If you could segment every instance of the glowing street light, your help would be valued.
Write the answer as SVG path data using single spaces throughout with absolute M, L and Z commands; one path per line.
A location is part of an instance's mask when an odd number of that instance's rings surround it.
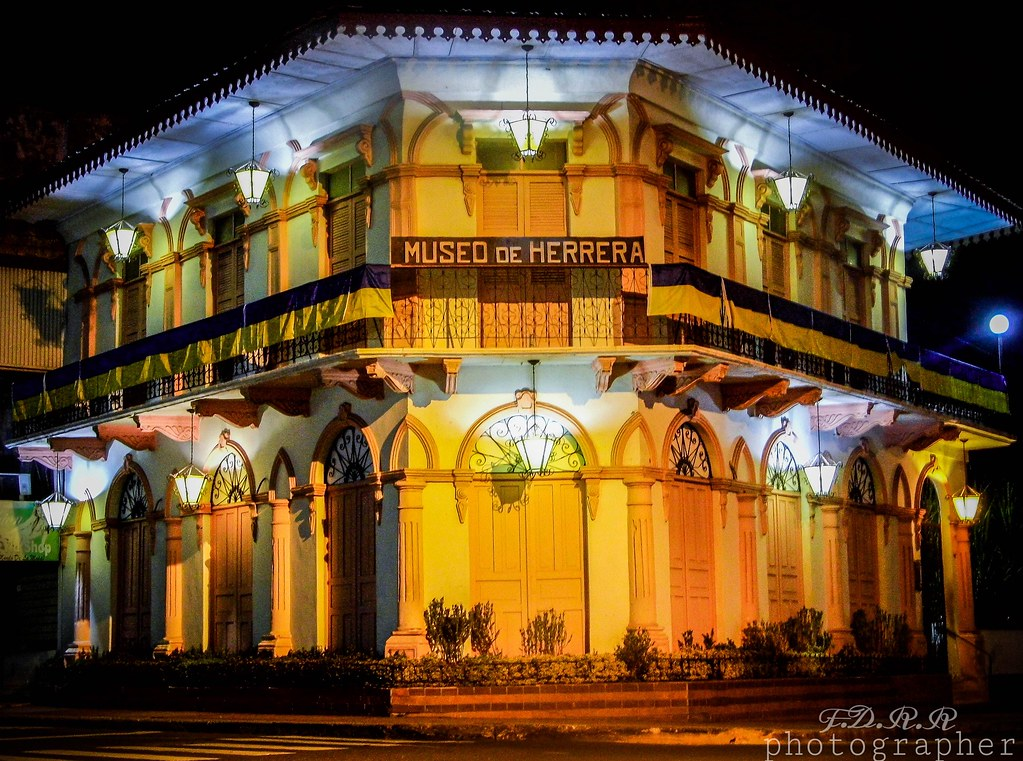
M 993 334 L 997 336 L 998 360 L 998 367 L 999 373 L 1002 373 L 1002 335 L 1008 331 L 1009 327 L 1009 321 L 1006 315 L 999 313 L 991 317 L 989 324 L 989 328 Z

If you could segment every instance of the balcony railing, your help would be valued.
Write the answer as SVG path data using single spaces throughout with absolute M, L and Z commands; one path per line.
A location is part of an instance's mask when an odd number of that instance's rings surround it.
M 170 399 L 260 376 L 355 348 L 458 350 L 557 347 L 576 349 L 617 349 L 633 346 L 685 346 L 710 349 L 735 357 L 880 397 L 995 430 L 1012 430 L 1007 411 L 970 399 L 971 389 L 1004 389 L 1003 377 L 881 336 L 884 344 L 897 343 L 887 373 L 870 372 L 848 360 L 856 346 L 833 358 L 783 345 L 775 340 L 689 314 L 648 315 L 647 268 L 497 272 L 481 268 L 401 271 L 392 283 L 393 317 L 371 317 L 336 324 L 325 318 L 320 326 L 296 336 L 245 347 L 244 352 L 226 349 L 212 360 L 157 377 L 141 378 L 89 395 L 53 394 L 35 409 L 27 402 L 10 427 L 14 441 L 142 409 Z M 167 340 L 159 334 L 135 343 L 122 361 L 135 361 L 148 353 L 166 356 Z M 34 388 L 48 389 L 47 381 L 67 384 L 74 366 L 50 372 L 41 381 L 15 392 L 15 404 L 29 399 Z M 278 307 L 271 308 L 259 301 L 245 306 L 251 312 L 267 319 Z M 119 349 L 89 359 L 102 365 L 117 365 Z M 960 393 L 942 393 L 928 386 L 927 378 L 935 378 Z M 925 380 L 914 380 L 906 370 L 905 358 L 910 356 Z M 279 308 L 282 314 L 295 307 L 294 299 L 282 299 Z M 806 309 L 790 302 L 788 309 Z

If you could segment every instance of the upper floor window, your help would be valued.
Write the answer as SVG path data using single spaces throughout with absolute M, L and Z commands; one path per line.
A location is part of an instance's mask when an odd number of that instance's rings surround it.
M 787 212 L 782 208 L 769 202 L 760 208 L 767 218 L 763 236 L 762 271 L 764 290 L 772 294 L 783 297 L 788 297 Z
M 697 174 L 695 169 L 673 158 L 669 158 L 664 162 L 663 171 L 668 178 L 664 221 L 665 229 L 664 249 L 665 253 L 665 262 L 688 262 L 697 263 L 697 206 L 696 202 Z
M 211 254 L 214 312 L 221 313 L 244 304 L 245 250 L 241 234 L 245 221 L 244 215 L 239 210 L 216 218 L 213 223 L 213 231 L 214 247 Z
M 123 264 L 122 287 L 120 294 L 120 310 L 119 345 L 123 345 L 142 338 L 146 336 L 146 278 L 142 270 L 147 261 L 146 255 L 140 249 L 137 255 L 130 258 Z
M 864 244 L 860 241 L 846 237 L 843 241 L 843 251 L 845 259 L 846 269 L 844 306 L 845 310 L 844 318 L 848 321 L 861 325 L 867 325 L 868 319 L 867 285 L 869 281 L 866 270 L 867 263 Z
M 364 190 L 365 180 L 365 163 L 360 159 L 355 159 L 324 175 L 324 184 L 327 189 L 329 200 L 327 210 L 331 274 L 347 271 L 366 262 L 366 202 Z

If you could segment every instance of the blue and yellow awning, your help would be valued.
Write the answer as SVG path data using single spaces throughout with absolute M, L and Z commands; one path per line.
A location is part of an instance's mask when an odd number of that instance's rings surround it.
M 392 317 L 394 313 L 390 292 L 390 268 L 386 265 L 366 265 L 297 287 L 204 319 L 183 325 L 48 372 L 39 377 L 17 383 L 13 389 L 13 419 L 21 421 L 104 396 L 129 387 L 187 372 L 202 366 L 238 357 L 265 347 L 310 335 L 329 328 L 371 317 Z
M 849 367 L 882 377 L 890 377 L 903 371 L 925 391 L 1003 413 L 1009 412 L 1006 382 L 1004 376 L 910 344 L 900 340 L 706 271 L 689 264 L 652 264 L 648 310 L 649 315 L 687 315 L 709 323 L 739 330 L 773 342 L 784 348 L 834 360 Z

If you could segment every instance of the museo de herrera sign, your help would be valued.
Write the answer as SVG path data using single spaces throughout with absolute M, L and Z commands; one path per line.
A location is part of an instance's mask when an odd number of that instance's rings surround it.
M 510 238 L 496 237 L 392 237 L 391 242 L 390 264 L 395 267 L 480 266 L 580 266 L 591 267 L 644 266 L 646 262 L 643 237 L 583 237 L 561 238 L 533 237 Z

